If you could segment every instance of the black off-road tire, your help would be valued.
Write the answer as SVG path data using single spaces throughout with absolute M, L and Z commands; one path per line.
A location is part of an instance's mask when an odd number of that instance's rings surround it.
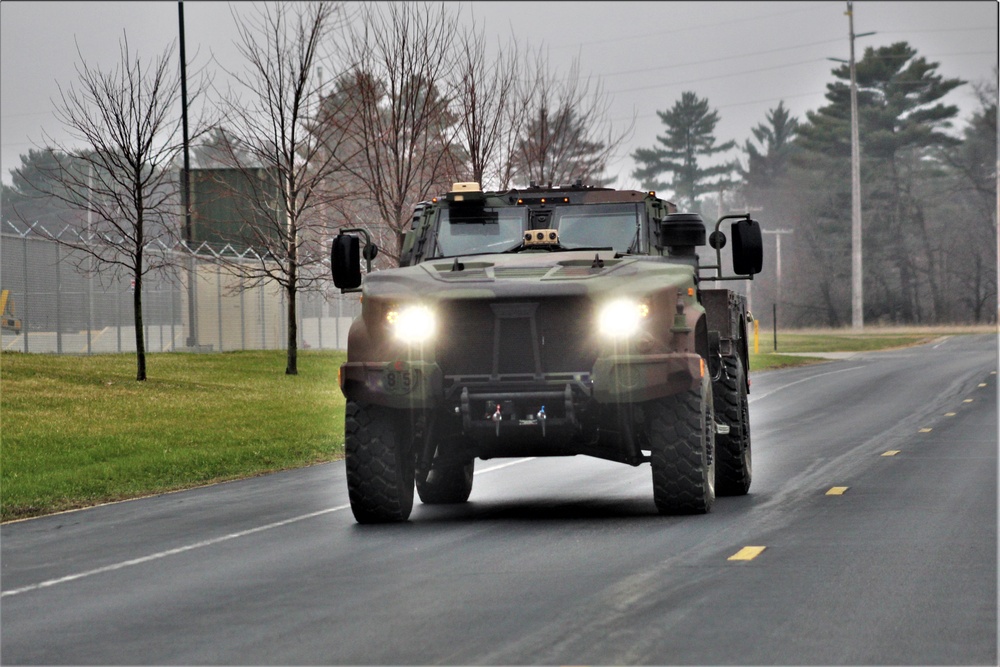
M 348 401 L 346 408 L 345 433 L 345 458 L 349 497 L 353 514 L 359 523 L 382 523 L 407 521 L 412 510 L 414 490 L 414 460 L 408 434 L 409 421 L 406 412 L 358 402 Z
M 425 504 L 457 504 L 466 502 L 471 494 L 473 484 L 475 459 L 468 462 L 436 467 L 431 470 L 424 481 L 417 480 L 416 487 L 420 500 Z
M 716 493 L 720 496 L 735 496 L 747 494 L 751 485 L 752 473 L 752 463 L 748 400 L 745 376 L 741 360 L 736 356 L 723 357 L 724 373 L 713 386 L 716 421 L 729 427 L 729 433 L 716 435 L 717 464 L 716 471 Z
M 651 452 L 651 463 L 655 505 L 661 514 L 670 515 L 703 514 L 710 512 L 715 501 L 714 412 L 711 381 L 705 376 L 699 390 L 693 390 L 647 403 L 645 407 L 647 436 Z

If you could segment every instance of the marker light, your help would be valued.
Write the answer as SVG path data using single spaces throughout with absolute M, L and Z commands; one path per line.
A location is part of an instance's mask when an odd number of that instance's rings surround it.
M 642 321 L 648 317 L 650 312 L 648 305 L 627 299 L 622 299 L 608 303 L 599 311 L 598 320 L 598 329 L 603 335 L 614 338 L 624 338 L 633 336 L 640 330 Z
M 397 340 L 412 344 L 418 344 L 427 342 L 434 336 L 436 329 L 436 320 L 431 310 L 425 306 L 409 306 L 398 309 L 391 309 L 386 316 L 386 320 L 394 336 Z

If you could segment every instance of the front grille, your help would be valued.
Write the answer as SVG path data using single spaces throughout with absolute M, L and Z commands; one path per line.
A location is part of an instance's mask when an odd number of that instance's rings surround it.
M 494 332 L 494 316 L 487 301 L 456 301 L 442 304 L 440 315 L 441 323 L 438 345 L 438 360 L 445 375 L 488 374 L 492 373 L 492 359 Z
M 445 375 L 499 375 L 549 373 L 589 373 L 596 358 L 596 350 L 591 337 L 592 308 L 587 298 L 565 298 L 530 301 L 509 300 L 499 301 L 469 300 L 449 301 L 441 305 L 442 335 L 438 343 L 438 359 Z

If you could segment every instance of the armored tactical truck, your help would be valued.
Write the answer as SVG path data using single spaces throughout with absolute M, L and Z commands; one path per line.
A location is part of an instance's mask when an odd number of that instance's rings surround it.
M 716 262 L 701 262 L 696 249 L 706 245 L 707 228 L 698 214 L 683 213 L 653 193 L 584 186 L 580 184 L 483 193 L 477 183 L 456 183 L 450 192 L 417 206 L 403 244 L 399 268 L 370 271 L 377 249 L 363 229 L 345 229 L 333 240 L 331 260 L 334 283 L 343 291 L 362 291 L 362 312 L 350 328 L 347 361 L 341 368 L 339 382 L 346 399 L 345 457 L 350 503 L 357 522 L 406 521 L 411 513 L 414 488 L 424 504 L 463 503 L 471 496 L 475 459 L 586 455 L 636 466 L 651 463 L 654 504 L 663 515 L 709 513 L 717 495 L 747 494 L 751 479 L 747 326 L 751 318 L 743 295 L 704 284 L 752 277 L 762 269 L 761 227 L 747 215 L 723 216 L 708 237 Z M 729 220 L 733 275 L 723 275 L 721 250 L 728 242 L 722 223 Z M 369 267 L 362 282 L 362 257 Z

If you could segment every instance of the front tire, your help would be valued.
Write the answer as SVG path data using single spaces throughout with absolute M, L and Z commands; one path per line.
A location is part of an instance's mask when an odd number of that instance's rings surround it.
M 651 462 L 655 505 L 661 514 L 672 515 L 704 514 L 711 511 L 715 498 L 715 444 L 714 411 L 711 382 L 704 376 L 699 390 L 693 390 L 649 402 L 646 407 L 647 435 L 651 453 Z
M 407 521 L 412 510 L 414 486 L 414 460 L 410 440 L 407 436 L 409 423 L 406 412 L 349 400 L 346 407 L 345 432 L 345 458 L 349 497 L 353 514 L 359 523 L 382 523 Z

